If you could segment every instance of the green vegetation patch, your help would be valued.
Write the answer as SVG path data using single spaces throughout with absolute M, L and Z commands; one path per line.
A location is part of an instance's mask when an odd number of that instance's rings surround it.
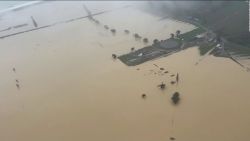
M 134 66 L 145 62 L 151 60 L 160 56 L 167 53 L 165 50 L 155 47 L 151 46 L 150 46 L 137 50 L 137 51 L 122 55 L 118 57 L 123 63 L 129 66 Z
M 193 30 L 180 35 L 179 34 L 179 38 L 183 39 L 185 41 L 192 41 L 196 36 L 205 32 L 206 30 L 200 27 L 197 28 Z
M 226 45 L 226 50 L 232 54 L 240 56 L 250 56 L 250 48 L 248 48 L 248 47 L 237 44 L 230 42 L 228 42 L 224 45 Z
M 204 43 L 200 45 L 198 49 L 199 49 L 199 52 L 202 57 L 204 55 L 216 46 L 216 43 Z

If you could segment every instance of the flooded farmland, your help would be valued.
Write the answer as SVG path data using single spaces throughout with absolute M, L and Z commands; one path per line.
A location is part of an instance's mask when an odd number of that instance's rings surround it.
M 215 57 L 211 55 L 200 56 L 198 47 L 192 47 L 166 57 L 162 57 L 134 66 L 127 66 L 118 59 L 113 59 L 111 54 L 121 55 L 131 52 L 131 48 L 137 50 L 153 43 L 153 39 L 164 40 L 170 37 L 170 34 L 179 30 L 184 33 L 192 30 L 196 27 L 190 24 L 168 19 L 163 20 L 140 9 L 144 2 L 52 2 L 46 2 L 1 15 L 1 30 L 11 28 L 0 33 L 0 50 L 0 140 L 5 141 L 70 141 L 101 141 L 164 141 L 168 140 L 185 141 L 241 141 L 250 139 L 250 112 L 248 99 L 250 98 L 250 73 L 236 63 L 227 58 Z M 180 92 L 180 102 L 175 106 L 171 100 L 172 94 L 176 92 Z M 132 37 L 136 32 L 144 38 L 148 38 L 149 42 L 145 43 Z M 86 10 L 82 6 L 85 5 L 99 24 L 91 21 Z M 178 84 L 171 84 L 171 81 L 175 81 L 177 73 L 179 74 Z M 166 88 L 162 90 L 157 86 L 162 83 L 166 84 Z M 32 20 L 31 15 L 38 27 L 44 27 L 38 30 Z M 24 24 L 28 25 L 18 28 L 12 28 Z M 115 35 L 109 29 L 116 29 Z M 128 35 L 123 30 L 129 30 Z M 146 97 L 142 98 L 143 93 Z

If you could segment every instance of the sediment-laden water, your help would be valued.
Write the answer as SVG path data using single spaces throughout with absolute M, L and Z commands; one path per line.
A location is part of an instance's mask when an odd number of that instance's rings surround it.
M 136 5 L 124 2 L 101 2 L 97 3 L 92 2 L 52 2 L 34 6 L 12 13 L 2 18 L 6 24 L 1 24 L 0 29 L 28 22 L 29 26 L 2 32 L 1 36 L 35 28 L 32 24 L 30 16 L 34 17 L 39 27 L 88 15 L 81 5 L 84 3 L 93 14 L 99 12 L 107 12 L 93 17 L 101 23 L 97 24 L 87 18 L 66 23 L 61 23 L 50 27 L 5 38 L 0 40 L 0 140 L 7 141 L 50 141 L 54 140 L 67 141 L 71 140 L 78 141 L 82 140 L 95 141 L 106 140 L 113 141 L 117 140 L 124 141 L 163 141 L 168 140 L 172 137 L 179 141 L 223 141 L 248 140 L 250 127 L 250 113 L 248 100 L 250 96 L 250 73 L 229 59 L 210 56 L 200 56 L 197 47 L 190 48 L 169 56 L 153 60 L 130 68 L 118 60 L 112 59 L 112 54 L 120 55 L 130 52 L 132 46 L 136 49 L 144 47 L 144 43 L 134 39 L 133 34 L 137 33 L 149 39 L 149 44 L 155 39 L 164 39 L 169 38 L 170 34 L 178 30 L 185 32 L 194 29 L 192 25 L 170 20 L 164 20 L 139 10 Z M 180 100 L 178 105 L 173 105 L 171 99 L 173 92 L 180 92 Z M 107 25 L 118 32 L 114 35 L 102 26 Z M 173 85 L 169 83 L 175 80 L 177 72 L 179 76 L 179 83 Z M 157 86 L 162 83 L 166 83 L 166 89 L 162 90 Z M 129 30 L 131 34 L 124 34 L 125 29 Z M 142 94 L 146 94 L 146 98 L 141 98 Z M 9 21 L 13 15 L 16 19 Z

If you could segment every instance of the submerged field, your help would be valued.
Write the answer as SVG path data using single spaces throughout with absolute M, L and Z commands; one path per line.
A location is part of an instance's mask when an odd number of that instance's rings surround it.
M 167 57 L 158 58 L 130 68 L 118 60 L 112 59 L 112 54 L 122 55 L 130 52 L 131 47 L 138 49 L 143 48 L 145 44 L 134 39 L 133 34 L 137 33 L 149 39 L 149 45 L 156 39 L 163 40 L 169 37 L 170 33 L 180 30 L 184 33 L 195 29 L 193 25 L 168 19 L 159 21 L 159 18 L 144 12 L 137 8 L 140 2 L 131 3 L 125 2 L 50 2 L 21 10 L 2 17 L 1 30 L 24 23 L 29 24 L 24 27 L 1 32 L 1 36 L 35 28 L 29 16 L 33 16 L 39 26 L 53 25 L 53 26 L 0 39 L 0 126 L 0 140 L 7 141 L 58 141 L 81 140 L 94 141 L 106 140 L 111 141 L 166 141 L 173 137 L 179 141 L 226 141 L 249 140 L 250 121 L 249 96 L 250 73 L 229 59 L 210 56 L 200 56 L 197 47 L 190 48 L 171 55 Z M 101 24 L 97 24 L 87 18 L 82 18 L 78 20 L 67 22 L 61 22 L 88 16 L 82 5 L 83 3 L 92 13 L 105 12 L 105 13 L 94 16 Z M 175 107 L 171 101 L 172 94 L 177 91 L 180 93 L 180 103 Z M 177 73 L 181 76 L 178 85 L 169 83 L 175 78 Z M 167 85 L 166 90 L 160 90 L 157 86 L 163 82 Z M 112 34 L 109 30 L 105 29 L 103 25 L 107 25 L 112 29 L 116 29 L 116 34 Z M 124 34 L 125 29 L 129 30 L 131 34 Z M 142 94 L 148 95 L 145 99 L 140 98 Z M 16 83 L 21 86 L 18 90 Z

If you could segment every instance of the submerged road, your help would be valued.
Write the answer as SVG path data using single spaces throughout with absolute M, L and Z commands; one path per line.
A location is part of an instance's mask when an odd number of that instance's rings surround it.
M 86 16 L 84 16 L 76 18 L 63 21 L 58 22 L 51 24 L 43 26 L 30 29 L 14 33 L 5 35 L 4 36 L 0 36 L 0 40 L 1 39 L 17 35 L 25 33 L 34 31 L 50 27 L 65 23 L 69 23 L 74 21 L 81 20 L 85 18 L 87 18 L 90 16 L 88 15 Z M 104 12 L 100 12 L 93 14 L 91 14 L 92 17 L 98 15 L 108 12 L 109 11 L 102 11 Z

